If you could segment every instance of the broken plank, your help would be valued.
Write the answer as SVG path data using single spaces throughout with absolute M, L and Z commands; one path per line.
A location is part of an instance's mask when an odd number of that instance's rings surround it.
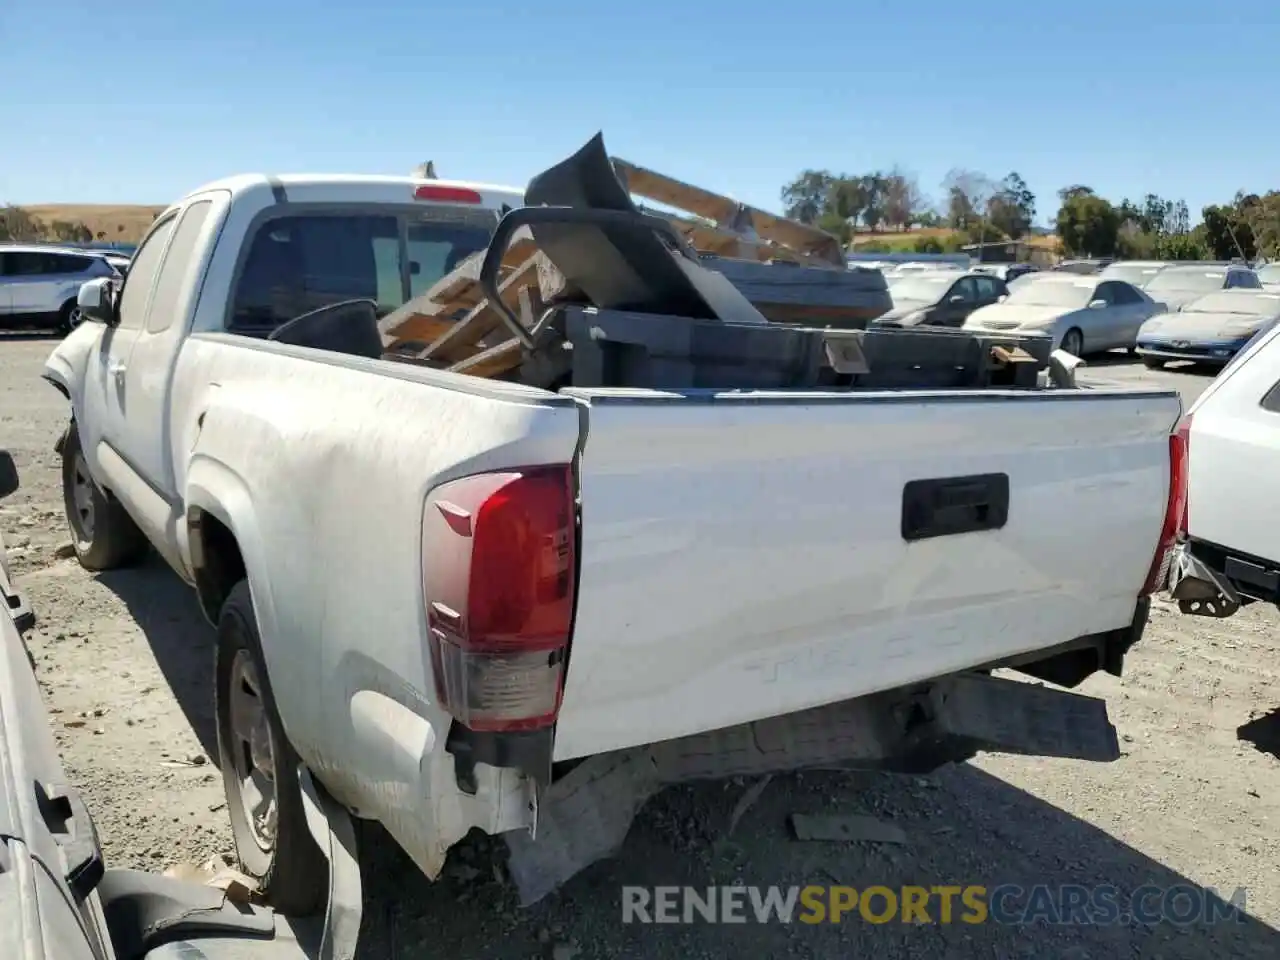
M 520 342 L 513 338 L 458 362 L 447 368 L 452 372 L 469 374 L 473 376 L 491 378 L 506 372 L 520 364 L 523 359 L 523 352 Z
M 425 358 L 436 358 L 448 360 L 459 360 L 474 349 L 479 341 L 504 325 L 501 314 L 485 299 L 429 345 L 421 355 Z M 539 261 L 546 258 L 540 252 L 522 264 L 499 285 L 499 294 L 503 301 L 513 309 L 519 309 L 519 295 L 521 290 L 537 286 L 539 279 Z
M 387 345 L 405 339 L 433 341 L 452 326 L 459 313 L 472 309 L 485 298 L 478 282 L 485 251 L 479 251 L 465 259 L 428 289 L 383 318 L 378 325 Z M 516 231 L 503 257 L 500 278 L 524 262 L 536 252 L 537 248 L 528 227 Z
M 874 817 L 861 815 L 817 815 L 791 814 L 789 820 L 793 833 L 797 840 L 839 842 L 863 841 L 900 844 L 907 843 L 906 834 L 901 828 Z
M 427 291 L 427 296 L 435 302 L 443 305 L 465 295 L 471 286 L 478 286 L 480 269 L 487 251 L 480 251 L 466 258 Z M 537 250 L 537 246 L 528 227 L 521 227 L 514 233 L 501 261 L 504 267 L 513 268 L 526 261 Z
M 613 164 L 630 193 L 704 218 L 725 227 L 736 218 L 740 209 L 746 209 L 753 228 L 760 240 L 788 248 L 805 257 L 823 261 L 829 265 L 844 268 L 845 258 L 838 239 L 826 231 L 740 203 L 732 199 L 615 157 Z

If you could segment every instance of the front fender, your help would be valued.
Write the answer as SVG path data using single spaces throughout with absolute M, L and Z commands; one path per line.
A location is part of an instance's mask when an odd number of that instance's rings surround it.
M 73 414 L 81 410 L 84 385 L 89 361 L 105 329 L 100 323 L 86 323 L 80 325 L 56 346 L 46 361 L 41 373 L 41 378 L 54 385 L 72 404 Z

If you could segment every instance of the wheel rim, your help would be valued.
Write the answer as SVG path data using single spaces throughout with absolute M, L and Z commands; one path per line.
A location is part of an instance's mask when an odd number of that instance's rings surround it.
M 275 773 L 275 752 L 265 703 L 254 663 L 247 650 L 239 650 L 231 668 L 229 699 L 232 752 L 241 809 L 255 843 L 265 852 L 271 852 L 275 845 L 278 821 L 278 806 Z
M 83 315 L 81 309 L 77 306 L 73 306 L 69 312 L 67 325 L 70 330 L 76 329 L 81 323 L 83 319 Z
M 91 541 L 94 533 L 95 520 L 94 499 L 94 487 L 83 455 L 77 454 L 73 463 L 72 498 L 72 522 L 79 539 L 83 541 Z

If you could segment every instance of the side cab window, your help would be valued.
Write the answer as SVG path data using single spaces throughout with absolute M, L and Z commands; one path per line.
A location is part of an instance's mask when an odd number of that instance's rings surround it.
M 176 221 L 176 214 L 172 214 L 166 218 L 157 222 L 135 253 L 120 294 L 118 307 L 119 327 L 127 329 L 141 329 L 144 325 L 147 306 L 165 248 Z

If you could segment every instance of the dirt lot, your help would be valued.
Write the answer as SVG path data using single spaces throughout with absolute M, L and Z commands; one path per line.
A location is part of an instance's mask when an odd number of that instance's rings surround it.
M 521 911 L 484 843 L 456 850 L 443 882 L 429 884 L 388 844 L 376 839 L 362 852 L 369 895 L 361 953 L 364 957 L 513 958 L 788 956 L 1140 958 L 1280 957 L 1280 780 L 1276 612 L 1252 609 L 1227 622 L 1192 620 L 1160 605 L 1122 681 L 1094 677 L 1085 689 L 1109 700 L 1126 755 L 1112 766 L 992 756 L 921 779 L 849 773 L 815 773 L 773 779 L 729 838 L 730 814 L 749 784 L 727 783 L 672 789 L 643 810 L 619 859 L 592 867 L 552 899 Z M 15 569 L 41 620 L 30 641 L 68 771 L 95 813 L 109 863 L 155 869 L 231 851 L 226 809 L 212 762 L 211 637 L 185 587 L 158 563 L 94 578 L 65 556 L 59 461 L 51 448 L 67 417 L 63 399 L 36 377 L 53 341 L 0 337 L 0 444 L 15 453 L 24 489 L 0 509 Z M 1213 926 L 875 925 L 848 919 L 840 925 L 642 926 L 621 924 L 621 884 L 923 884 L 1113 884 L 1125 894 L 1146 883 L 1168 886 L 1190 882 L 1229 892 L 1246 886 L 1249 917 Z M 907 844 L 801 843 L 789 839 L 784 821 L 790 812 L 868 812 L 905 829 Z M 1189 397 L 1204 387 L 1205 377 L 1111 364 L 1105 376 L 1174 383 Z

